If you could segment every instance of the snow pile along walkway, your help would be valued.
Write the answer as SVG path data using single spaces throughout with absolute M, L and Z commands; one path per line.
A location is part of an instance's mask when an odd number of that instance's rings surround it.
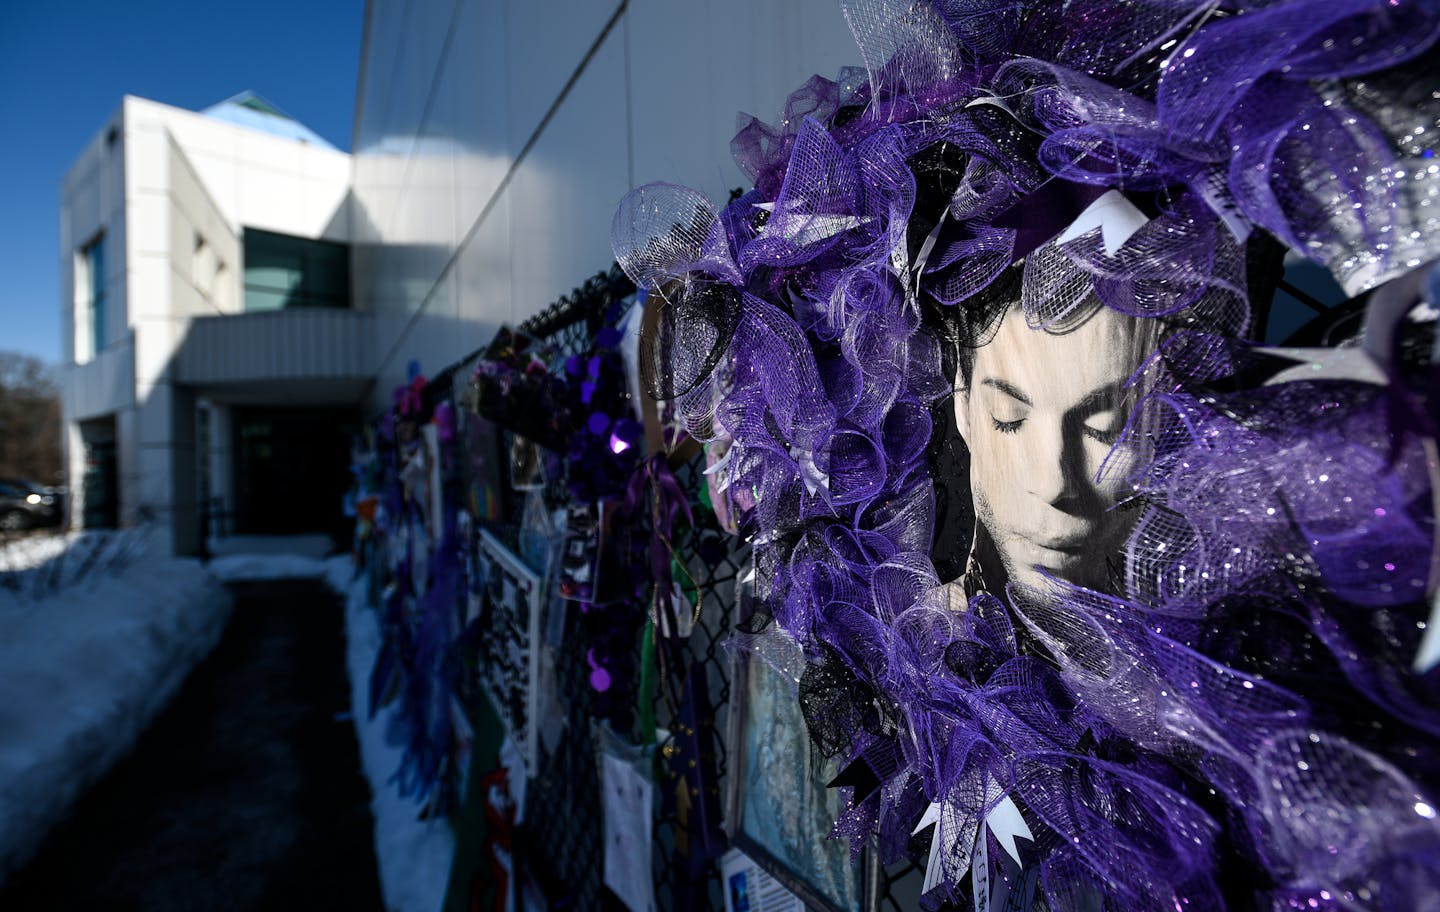
M 95 530 L 56 535 L 32 536 L 0 545 L 0 599 L 27 601 L 47 598 L 88 579 L 113 576 L 150 552 L 154 545 L 152 529 L 141 527 L 122 530 Z
M 351 708 L 364 771 L 371 786 L 375 849 L 386 909 L 390 912 L 433 912 L 442 908 L 456 840 L 446 819 L 419 820 L 419 805 L 400 796 L 393 778 L 401 763 L 403 748 L 388 743 L 384 734 L 396 708 L 386 706 L 371 720 L 368 711 L 368 681 L 381 644 L 376 612 L 366 603 L 366 582 L 363 577 L 347 581 L 353 573 L 347 557 L 334 559 L 326 581 L 345 596 L 347 663 L 351 684 Z
M 92 573 L 35 597 L 30 592 L 0 591 L 0 879 L 31 857 L 48 830 L 61 819 L 73 802 L 130 751 L 140 733 L 168 702 L 189 672 L 219 642 L 232 602 L 221 583 L 196 560 L 140 557 L 111 573 Z
M 210 541 L 211 552 L 214 556 L 209 565 L 210 570 L 227 583 L 238 582 L 323 577 L 328 564 L 324 557 L 333 549 L 333 541 L 326 535 L 298 535 L 294 536 L 236 536 Z
M 73 542 L 86 535 L 80 531 L 54 534 L 37 534 L 15 539 L 0 546 L 0 574 L 13 573 L 33 568 L 49 561 L 66 551 Z

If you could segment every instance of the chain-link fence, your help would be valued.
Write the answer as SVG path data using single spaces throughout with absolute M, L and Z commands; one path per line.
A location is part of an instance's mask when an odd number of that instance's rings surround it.
M 694 520 L 673 543 L 681 611 L 693 611 L 693 627 L 666 652 L 668 659 L 659 663 L 664 679 L 639 697 L 651 701 L 657 738 L 654 748 L 658 795 L 652 856 L 655 897 L 659 909 L 724 907 L 718 857 L 696 867 L 679 861 L 699 837 L 683 819 L 682 803 L 662 799 L 678 785 L 667 778 L 666 758 L 678 752 L 677 740 L 686 728 L 679 695 L 689 690 L 695 704 L 685 716 L 707 730 L 714 754 L 698 759 L 709 764 L 704 784 L 715 807 L 724 807 L 735 748 L 728 743 L 732 656 L 722 646 L 736 624 L 736 588 L 748 562 L 748 547 L 720 527 L 711 511 L 697 507 Z M 548 610 L 567 611 L 566 634 L 553 656 L 558 703 L 565 708 L 566 732 L 543 757 L 527 790 L 526 825 L 517 833 L 517 848 L 539 882 L 560 887 L 565 907 L 580 909 L 623 908 L 602 886 L 604 811 L 594 743 L 588 736 L 593 715 L 586 638 L 577 631 L 574 603 L 556 599 Z M 558 359 L 589 353 L 613 301 L 605 295 L 576 295 L 518 327 Z M 888 911 L 914 908 L 923 871 L 903 862 L 881 870 L 867 906 Z M 675 479 L 691 505 L 702 503 L 704 456 L 675 468 Z M 493 531 L 512 548 L 518 545 L 524 503 L 518 498 L 507 506 L 504 522 Z M 569 497 L 564 477 L 547 477 L 546 499 L 551 507 L 563 507 Z M 655 659 L 644 651 L 644 631 L 634 641 L 635 668 Z M 703 686 L 686 688 L 688 675 L 703 674 Z M 623 734 L 637 741 L 643 736 L 638 723 Z M 649 605 L 635 605 L 637 615 L 650 611 Z

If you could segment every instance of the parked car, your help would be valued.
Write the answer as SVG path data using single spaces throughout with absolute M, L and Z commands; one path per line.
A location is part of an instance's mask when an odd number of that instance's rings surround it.
M 64 497 L 65 489 L 45 486 L 21 479 L 0 478 L 0 532 L 14 532 L 32 528 L 63 525 L 65 516 Z

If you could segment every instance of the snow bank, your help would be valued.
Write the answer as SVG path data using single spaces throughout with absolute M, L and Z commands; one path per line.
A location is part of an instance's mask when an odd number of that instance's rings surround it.
M 332 558 L 326 580 L 345 597 L 348 669 L 351 685 L 351 711 L 361 752 L 362 766 L 371 787 L 375 849 L 385 904 L 389 912 L 438 912 L 443 906 L 455 841 L 447 820 L 417 820 L 418 806 L 400 797 L 391 777 L 400 767 L 403 750 L 386 742 L 385 735 L 394 707 L 382 709 L 374 719 L 369 718 L 367 700 L 369 676 L 381 643 L 375 611 L 366 603 L 366 580 L 354 578 L 348 557 Z
M 214 557 L 208 564 L 210 570 L 224 582 L 318 578 L 324 577 L 330 562 L 324 559 L 334 548 L 332 538 L 321 535 L 298 535 L 294 536 L 236 536 L 210 541 L 210 549 Z
M 320 578 L 326 575 L 327 561 L 300 555 L 272 554 L 237 554 L 229 556 L 213 558 L 208 565 L 211 572 L 224 582 Z
M 40 598 L 0 597 L 0 878 L 26 861 L 75 800 L 130 751 L 139 734 L 168 702 L 188 673 L 219 642 L 232 601 L 220 583 L 196 561 L 170 558 L 139 558 L 114 574 L 91 573 Z
M 381 643 L 375 612 L 365 603 L 365 579 L 356 579 L 349 556 L 320 559 L 331 547 L 329 539 L 236 538 L 214 543 L 218 556 L 206 566 L 192 560 L 143 557 L 131 538 L 84 533 L 22 539 L 0 550 L 0 579 L 8 577 L 15 585 L 0 587 L 0 880 L 25 862 L 78 797 L 130 751 L 139 734 L 168 702 L 189 672 L 219 641 L 233 601 L 221 582 L 320 577 L 344 598 L 351 708 L 363 769 L 371 787 L 375 853 L 388 912 L 435 912 L 442 908 L 455 844 L 447 820 L 418 821 L 418 806 L 401 798 L 391 778 L 401 763 L 402 749 L 386 743 L 385 732 L 394 710 L 385 708 L 372 721 L 367 714 L 368 679 Z
M 62 590 L 91 578 L 113 576 L 151 553 L 156 537 L 152 528 L 140 527 L 126 530 L 95 530 L 56 535 L 32 536 L 0 545 L 0 606 L 6 601 L 26 602 L 54 596 Z
M 64 534 L 41 535 L 32 535 L 5 543 L 0 549 L 0 573 L 31 569 L 52 559 L 66 550 L 71 543 L 82 535 L 78 531 Z

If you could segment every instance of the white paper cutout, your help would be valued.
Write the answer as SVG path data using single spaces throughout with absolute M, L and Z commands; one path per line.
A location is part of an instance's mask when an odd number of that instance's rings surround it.
M 1252 350 L 1258 353 L 1297 361 L 1295 366 L 1287 368 L 1265 381 L 1264 386 L 1272 386 L 1289 382 L 1322 379 L 1341 379 L 1376 385 L 1384 385 L 1389 381 L 1380 366 L 1363 350 L 1356 348 L 1305 348 L 1261 346 Z
M 1055 244 L 1064 244 L 1081 236 L 1097 227 L 1101 228 L 1103 248 L 1107 256 L 1114 256 L 1129 238 L 1150 220 L 1120 192 L 1112 189 L 1107 191 L 1088 206 L 1056 239 Z
M 976 824 L 964 827 L 963 831 L 958 833 L 945 825 L 942 803 L 932 801 L 911 833 L 917 834 L 932 824 L 937 828 L 932 840 L 921 893 L 927 893 L 942 882 L 944 874 L 944 856 L 954 851 L 957 845 L 963 848 L 975 844 L 978 851 L 984 851 L 984 831 Z M 986 826 L 1017 865 L 1023 866 L 1016 840 L 1017 836 L 1033 842 L 1033 834 L 1015 802 L 1007 794 L 986 816 Z M 961 856 L 959 868 L 973 860 Z
M 442 537 L 444 529 L 444 497 L 440 448 L 438 427 L 432 422 L 422 426 L 421 435 L 423 442 L 426 492 L 428 496 L 427 515 L 428 526 L 427 531 L 431 539 L 438 542 Z
M 927 827 L 933 825 L 937 828 L 933 836 L 921 891 L 922 895 L 939 885 L 942 878 L 943 865 L 941 860 L 943 852 L 944 834 L 940 825 L 942 805 L 937 802 L 932 802 L 911 834 L 917 834 Z
M 645 297 L 637 295 L 635 302 L 629 307 L 618 327 L 621 334 L 619 349 L 625 366 L 626 386 L 632 404 L 641 403 L 646 395 L 640 376 L 640 346 Z
M 1000 844 L 1018 865 L 1023 865 L 1015 840 L 1017 836 L 1033 842 L 1034 837 L 1014 801 L 1007 794 L 986 818 L 987 825 Z

